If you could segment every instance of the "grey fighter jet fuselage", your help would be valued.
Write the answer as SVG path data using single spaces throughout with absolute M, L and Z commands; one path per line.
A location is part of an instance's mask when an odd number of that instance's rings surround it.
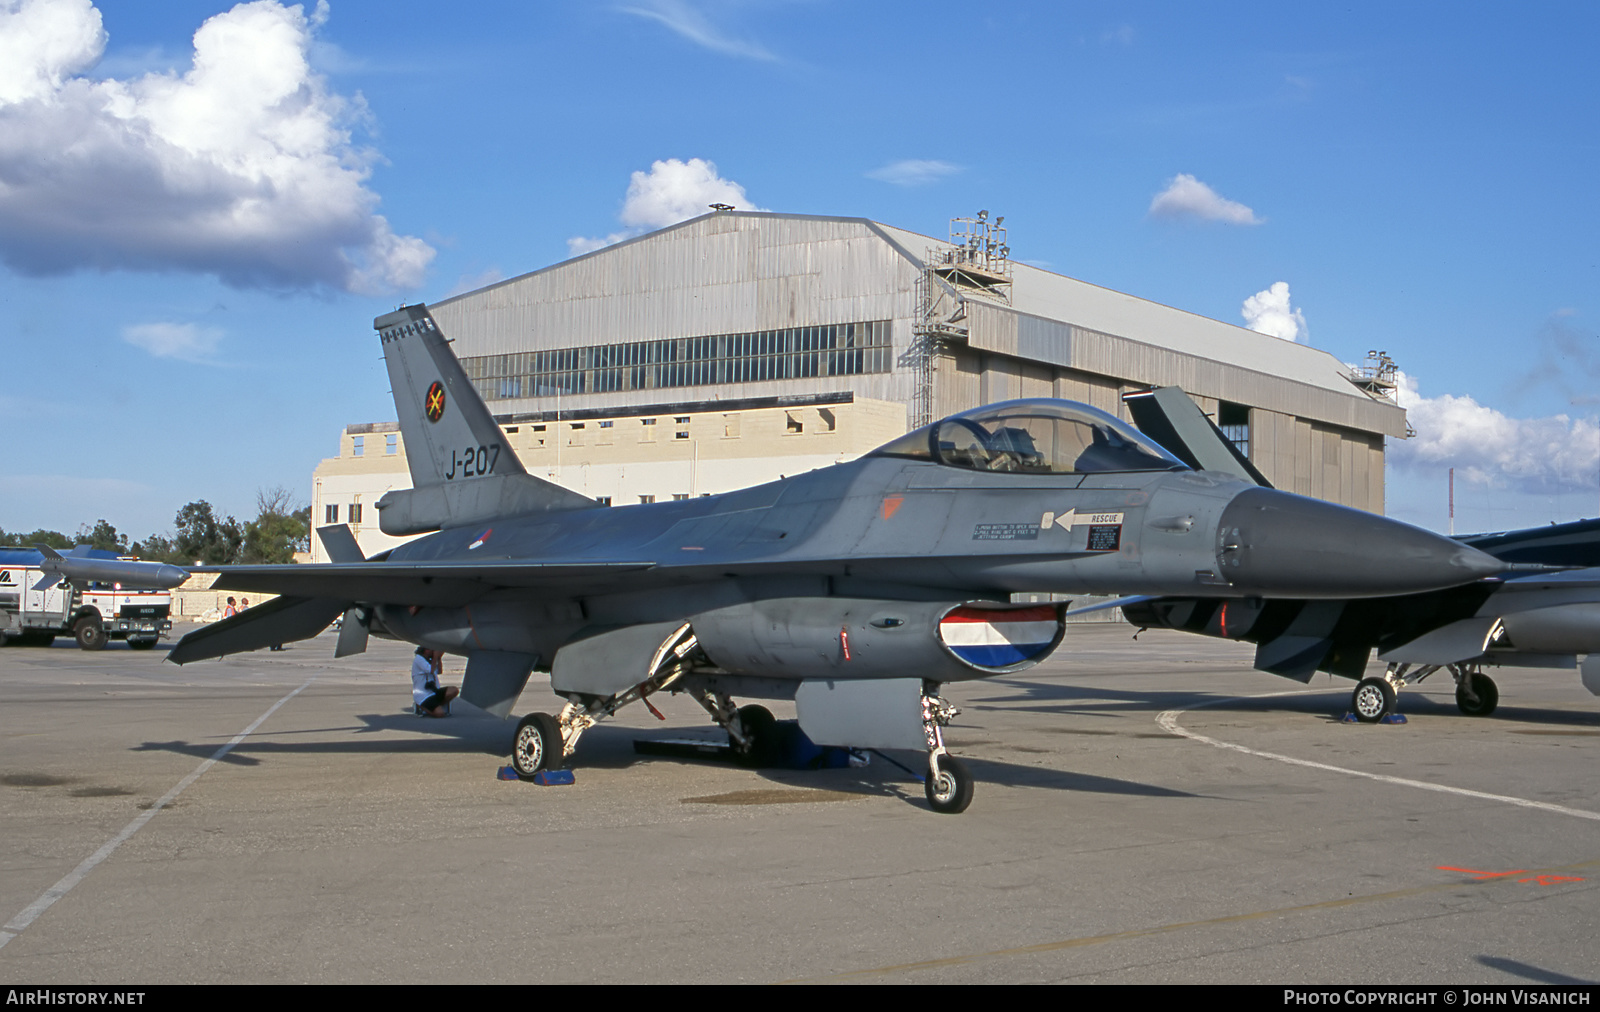
M 1256 486 L 1228 474 L 1191 469 L 1117 418 L 1084 405 L 1045 399 L 1013 401 L 964 412 L 907 434 L 863 458 L 744 490 L 680 501 L 609 508 L 525 473 L 423 306 L 378 319 L 415 487 L 380 500 L 380 524 L 390 533 L 434 532 L 365 561 L 345 527 L 320 530 L 333 564 L 220 569 L 218 588 L 280 593 L 278 600 L 185 638 L 170 655 L 180 663 L 311 636 L 344 611 L 338 654 L 363 650 L 368 630 L 468 657 L 462 698 L 504 717 L 534 670 L 545 670 L 566 705 L 558 717 L 533 713 L 519 724 L 512 761 L 525 776 L 563 761 L 585 729 L 622 706 L 659 691 L 687 692 L 704 706 L 740 751 L 758 761 L 770 746 L 772 717 L 763 707 L 733 708 L 731 695 L 795 700 L 802 728 L 819 744 L 929 749 L 929 802 L 940 811 L 960 811 L 971 796 L 971 778 L 944 750 L 939 728 L 953 712 L 936 694 L 939 683 L 1021 670 L 1048 656 L 1064 636 L 1064 604 L 1012 605 L 1016 592 L 1313 599 L 1407 594 L 1469 583 L 1504 566 L 1468 546 L 1381 517 Z

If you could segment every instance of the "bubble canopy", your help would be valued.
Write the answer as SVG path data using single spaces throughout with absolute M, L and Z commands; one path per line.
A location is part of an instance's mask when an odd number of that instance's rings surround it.
M 946 466 L 978 471 L 1029 474 L 1075 474 L 1116 472 L 1189 470 L 1188 466 L 1132 427 L 1104 411 L 1080 403 L 1053 399 L 1037 398 L 1002 402 L 962 412 L 911 432 L 873 451 L 869 456 L 897 457 L 936 462 Z

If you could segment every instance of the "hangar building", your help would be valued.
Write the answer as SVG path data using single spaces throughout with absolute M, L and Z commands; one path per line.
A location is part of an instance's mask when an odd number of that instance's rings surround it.
M 1174 384 L 1189 392 L 1276 486 L 1382 513 L 1384 437 L 1406 435 L 1406 421 L 1380 371 L 1353 370 L 1328 353 L 1017 263 L 1010 258 L 1002 219 L 958 218 L 943 241 L 864 219 L 721 210 L 430 306 L 431 311 L 528 470 L 615 505 L 725 491 L 859 455 L 920 424 L 983 403 L 1037 395 L 1079 400 L 1127 418 L 1122 393 Z M 375 502 L 386 490 L 409 487 L 402 440 L 393 422 L 347 426 L 338 457 L 323 461 L 314 475 L 313 515 L 319 523 L 349 522 L 369 554 L 395 543 L 378 532 Z

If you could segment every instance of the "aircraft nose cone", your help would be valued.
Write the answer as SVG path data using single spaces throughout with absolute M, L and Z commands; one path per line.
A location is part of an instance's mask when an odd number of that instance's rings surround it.
M 1224 509 L 1218 529 L 1217 555 L 1220 574 L 1241 591 L 1266 596 L 1325 598 L 1386 596 L 1440 589 L 1506 571 L 1507 566 L 1492 556 L 1448 538 L 1385 517 L 1275 490 L 1256 488 L 1241 493 Z

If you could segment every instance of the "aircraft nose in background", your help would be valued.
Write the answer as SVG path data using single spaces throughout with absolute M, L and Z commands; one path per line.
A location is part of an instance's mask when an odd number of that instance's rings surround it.
M 1218 560 L 1221 574 L 1238 590 L 1266 596 L 1321 598 L 1383 596 L 1420 592 L 1458 585 L 1507 570 L 1505 564 L 1487 554 L 1443 536 L 1381 516 L 1275 490 L 1257 488 L 1240 493 L 1224 510 L 1218 530 Z

